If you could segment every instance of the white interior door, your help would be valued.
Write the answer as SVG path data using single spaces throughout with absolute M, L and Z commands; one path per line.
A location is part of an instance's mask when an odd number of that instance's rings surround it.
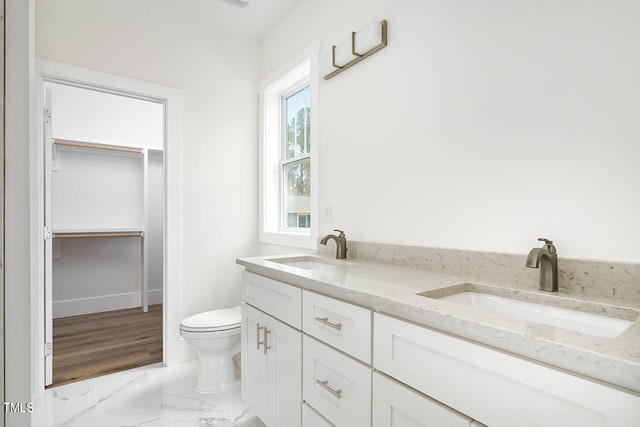
M 49 87 L 45 83 L 44 88 L 43 134 L 44 138 L 43 142 L 44 152 L 44 197 L 45 201 L 44 218 L 44 229 L 45 249 L 44 257 L 45 263 L 44 270 L 45 274 L 44 287 L 44 308 L 45 330 L 44 356 L 45 386 L 53 383 L 53 312 L 52 283 L 52 236 L 51 232 L 52 228 L 51 190 L 52 172 L 52 152 L 53 148 L 52 137 L 52 111 L 51 92 Z

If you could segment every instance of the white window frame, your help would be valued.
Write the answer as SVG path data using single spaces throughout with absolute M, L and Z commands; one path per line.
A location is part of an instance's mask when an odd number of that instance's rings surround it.
M 319 77 L 318 68 L 319 43 L 314 43 L 288 62 L 263 82 L 259 89 L 259 242 L 310 249 L 316 249 L 317 245 L 319 211 L 318 206 L 319 179 L 318 172 L 319 155 L 318 120 L 319 115 L 318 88 Z M 283 98 L 307 86 L 311 87 L 311 119 L 310 148 L 311 190 L 310 206 L 311 228 L 291 228 L 287 227 L 283 203 L 283 189 L 286 184 L 283 174 L 283 165 L 300 158 L 284 160 L 282 143 L 283 133 Z

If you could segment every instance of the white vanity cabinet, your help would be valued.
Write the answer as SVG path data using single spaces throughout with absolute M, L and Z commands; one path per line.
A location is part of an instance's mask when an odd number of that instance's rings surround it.
M 270 279 L 245 272 L 245 288 L 244 297 L 245 303 L 241 303 L 242 317 L 241 356 L 242 360 L 242 397 L 268 427 L 301 427 L 302 379 L 302 332 L 270 315 L 275 312 L 284 317 L 290 322 L 300 324 L 301 292 L 298 288 Z M 263 311 L 259 310 L 248 302 L 259 306 Z
M 446 427 L 468 427 L 473 424 L 471 419 L 409 388 L 376 371 L 373 375 L 373 427 L 427 427 L 431 426 Z
M 334 425 L 338 427 L 371 427 L 371 374 L 372 368 L 353 359 L 306 335 L 303 340 L 303 397 L 306 402 Z
M 374 364 L 375 368 L 419 391 L 491 427 L 572 425 L 584 427 L 637 425 L 640 420 L 640 400 L 637 396 L 553 369 L 392 317 L 375 313 L 374 318 Z
M 422 326 L 262 276 L 245 272 L 244 302 L 242 306 L 242 396 L 268 427 L 419 427 L 426 426 L 476 427 L 551 426 L 612 427 L 640 425 L 640 396 L 514 356 Z

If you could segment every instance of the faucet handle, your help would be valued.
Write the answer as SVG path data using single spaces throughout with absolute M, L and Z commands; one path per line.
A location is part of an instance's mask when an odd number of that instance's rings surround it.
M 545 243 L 544 247 L 549 251 L 549 253 L 553 254 L 557 253 L 557 249 L 556 248 L 553 244 L 553 241 L 545 238 L 538 238 L 538 240 L 543 242 Z
M 337 229 L 335 229 L 333 230 L 340 233 L 339 236 L 340 237 L 345 237 L 345 235 L 344 231 Z

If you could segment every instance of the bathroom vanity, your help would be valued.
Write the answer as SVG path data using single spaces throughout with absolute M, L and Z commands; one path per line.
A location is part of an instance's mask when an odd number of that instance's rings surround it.
M 308 256 L 238 258 L 237 263 L 245 267 L 242 312 L 242 396 L 267 426 L 295 427 L 426 426 L 549 426 L 554 425 L 617 426 L 640 425 L 640 302 L 634 299 L 618 300 L 606 297 L 587 296 L 568 291 L 550 295 L 537 290 L 536 284 L 489 282 L 461 269 L 458 275 L 369 259 L 338 260 Z M 498 301 L 514 312 L 457 301 L 449 296 L 471 293 L 504 298 Z M 551 320 L 526 318 L 529 307 L 517 304 L 549 307 Z M 567 324 L 552 324 L 564 315 Z

